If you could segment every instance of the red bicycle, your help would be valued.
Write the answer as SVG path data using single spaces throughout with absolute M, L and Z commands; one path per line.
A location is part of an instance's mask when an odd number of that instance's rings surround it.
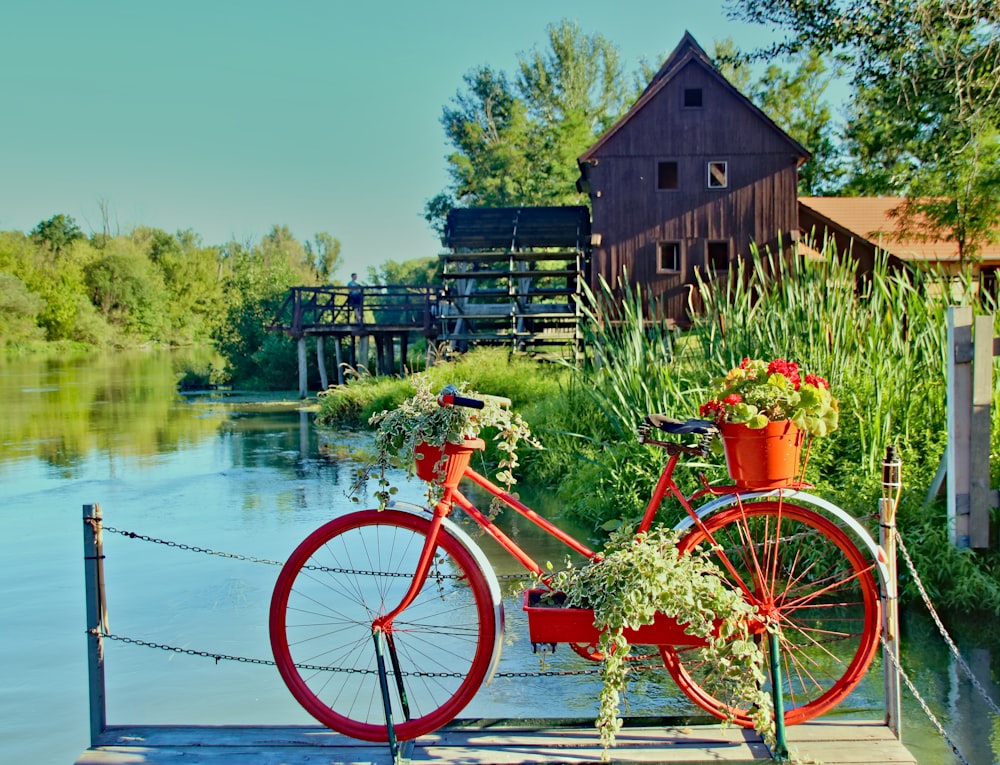
M 455 718 L 492 674 L 499 657 L 504 621 L 500 587 L 488 559 L 475 542 L 448 516 L 458 507 L 529 572 L 542 578 L 545 571 L 458 488 L 463 479 L 478 486 L 579 554 L 592 559 L 596 553 L 469 467 L 470 456 L 485 445 L 479 439 L 445 446 L 448 467 L 441 500 L 431 509 L 407 504 L 355 512 L 332 520 L 313 532 L 296 548 L 280 572 L 272 597 L 269 623 L 272 648 L 281 675 L 297 701 L 321 723 L 348 736 L 373 741 L 409 740 L 436 730 Z M 806 483 L 770 489 L 707 485 L 686 497 L 672 478 L 681 455 L 706 455 L 718 429 L 712 422 L 648 415 L 640 429 L 640 440 L 664 449 L 668 456 L 636 532 L 649 530 L 665 497 L 670 494 L 685 510 L 681 551 L 708 548 L 728 584 L 755 606 L 760 622 L 753 631 L 776 641 L 766 660 L 779 663 L 781 692 L 784 725 L 800 723 L 822 714 L 843 700 L 863 677 L 879 646 L 881 603 L 876 571 L 887 594 L 892 595 L 882 552 L 862 526 L 844 510 L 808 492 Z M 752 728 L 751 710 L 733 708 L 706 689 L 714 669 L 700 660 L 700 650 L 674 625 L 644 628 L 629 642 L 648 645 L 683 691 L 699 708 Z M 535 609 L 526 596 L 532 642 L 566 642 L 585 659 L 598 659 L 595 627 L 556 608 Z M 442 405 L 483 406 L 476 400 L 447 394 L 438 400 Z M 699 437 L 695 445 L 659 440 L 662 435 Z

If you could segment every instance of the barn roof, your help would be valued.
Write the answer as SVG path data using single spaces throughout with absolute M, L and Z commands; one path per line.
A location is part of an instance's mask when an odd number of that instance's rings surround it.
M 542 206 L 536 207 L 474 208 L 457 208 L 449 212 L 442 244 L 452 249 L 518 250 L 536 248 L 571 248 L 581 250 L 588 249 L 590 241 L 590 214 L 586 206 Z
M 814 221 L 852 237 L 867 241 L 905 261 L 957 261 L 959 257 L 957 242 L 926 237 L 912 236 L 904 237 L 900 235 L 900 221 L 893 213 L 906 199 L 899 197 L 800 197 L 800 219 L 804 225 L 810 225 Z M 980 256 L 984 262 L 1000 262 L 1000 244 L 990 244 L 983 247 Z
M 594 159 L 602 147 L 659 93 L 684 67 L 693 62 L 702 67 L 724 88 L 733 94 L 762 121 L 773 129 L 783 140 L 787 142 L 798 157 L 799 165 L 810 157 L 811 153 L 784 131 L 758 107 L 721 75 L 708 55 L 687 30 L 680 42 L 663 64 L 641 95 L 625 115 L 603 134 L 577 161 L 581 166 Z

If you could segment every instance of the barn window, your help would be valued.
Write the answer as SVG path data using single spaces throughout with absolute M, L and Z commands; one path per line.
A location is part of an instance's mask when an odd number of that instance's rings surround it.
M 707 182 L 708 188 L 717 189 L 723 189 L 728 187 L 728 163 L 725 161 L 709 161 L 707 167 Z
M 657 268 L 658 272 L 680 272 L 682 269 L 682 262 L 681 243 L 676 241 L 659 242 L 658 251 L 658 259 Z
M 683 106 L 689 108 L 700 108 L 703 104 L 703 96 L 701 88 L 685 88 L 683 94 Z
M 657 163 L 657 189 L 662 190 L 675 190 L 679 188 L 678 177 L 678 163 L 675 161 L 662 161 Z
M 728 270 L 730 265 L 730 254 L 729 243 L 725 241 L 715 241 L 713 242 L 708 242 L 707 249 L 708 260 L 711 271 L 716 273 Z

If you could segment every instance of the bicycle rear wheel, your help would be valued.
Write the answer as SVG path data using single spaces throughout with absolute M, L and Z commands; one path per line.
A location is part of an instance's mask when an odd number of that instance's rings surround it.
M 396 607 L 409 587 L 431 521 L 405 512 L 366 510 L 335 519 L 316 530 L 299 545 L 282 568 L 273 593 L 270 611 L 270 638 L 277 666 L 287 686 L 301 705 L 321 723 L 348 736 L 371 741 L 389 740 L 372 628 L 373 620 Z M 477 692 L 490 668 L 497 626 L 489 585 L 471 553 L 446 530 L 440 528 L 428 578 L 415 600 L 384 631 L 387 673 L 396 738 L 407 741 L 439 728 L 455 717 Z
M 873 565 L 839 526 L 812 510 L 788 502 L 770 501 L 744 502 L 706 518 L 704 529 L 696 527 L 680 541 L 681 552 L 718 546 L 711 554 L 729 585 L 740 590 L 742 583 L 763 620 L 778 628 L 786 725 L 801 723 L 826 712 L 840 702 L 857 686 L 875 655 L 879 640 L 881 603 L 873 574 Z M 713 690 L 715 667 L 702 660 L 700 648 L 662 646 L 664 662 L 680 688 L 700 707 L 721 718 L 732 717 L 741 726 L 752 727 L 751 710 L 732 707 Z M 725 567 L 723 557 L 733 565 L 736 576 Z

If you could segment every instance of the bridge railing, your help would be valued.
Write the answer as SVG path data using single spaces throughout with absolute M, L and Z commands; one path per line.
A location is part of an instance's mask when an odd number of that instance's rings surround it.
M 269 327 L 273 331 L 283 331 L 295 338 L 308 334 L 318 334 L 358 324 L 417 329 L 430 334 L 435 328 L 441 289 L 435 286 L 379 285 L 356 288 L 324 286 L 320 287 L 293 287 L 286 296 Z M 352 294 L 361 302 L 357 311 L 351 301 Z

